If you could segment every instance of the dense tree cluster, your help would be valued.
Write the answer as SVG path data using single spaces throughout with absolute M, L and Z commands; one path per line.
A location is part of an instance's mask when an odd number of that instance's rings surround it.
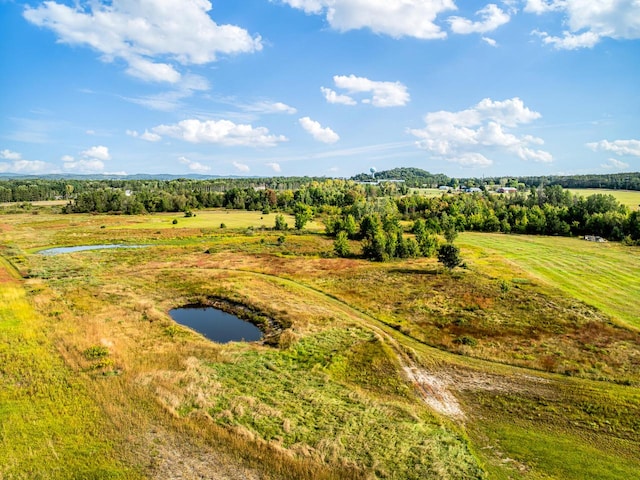
M 531 188 L 529 192 L 519 192 L 514 194 L 504 195 L 490 193 L 458 194 L 444 195 L 435 198 L 413 195 L 395 199 L 400 215 L 407 219 L 424 218 L 428 226 L 435 231 L 442 231 L 444 225 L 452 223 L 458 231 L 473 231 L 557 235 L 597 235 L 613 240 L 621 240 L 627 235 L 638 241 L 639 215 L 637 211 L 631 212 L 611 195 L 603 194 L 596 194 L 586 197 L 574 195 L 556 185 L 542 188 Z

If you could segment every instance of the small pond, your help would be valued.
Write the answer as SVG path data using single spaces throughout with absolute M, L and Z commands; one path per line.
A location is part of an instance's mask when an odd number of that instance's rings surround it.
M 184 307 L 182 308 L 172 309 L 169 313 L 173 320 L 180 324 L 188 327 L 203 335 L 210 340 L 219 343 L 227 343 L 235 341 L 244 341 L 248 342 L 260 340 L 262 337 L 262 331 L 256 326 L 233 315 L 211 307 Z
M 84 251 L 90 250 L 109 249 L 139 248 L 146 247 L 143 245 L 135 245 L 113 244 L 104 244 L 100 245 L 87 245 L 81 246 L 63 247 L 59 247 L 42 250 L 38 252 L 40 254 L 50 256 L 54 255 Z

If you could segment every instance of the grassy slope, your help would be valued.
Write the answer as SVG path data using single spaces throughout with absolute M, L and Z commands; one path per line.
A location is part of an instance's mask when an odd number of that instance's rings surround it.
M 519 267 L 531 272 L 542 280 L 563 291 L 567 295 L 583 301 L 598 308 L 610 316 L 616 322 L 640 328 L 640 255 L 635 255 L 636 249 L 612 243 L 603 244 L 583 241 L 575 238 L 466 233 L 460 236 L 459 243 L 462 247 L 470 248 L 485 255 L 494 255 L 508 259 Z
M 118 437 L 98 406 L 94 405 L 83 385 L 64 364 L 45 334 L 45 322 L 33 309 L 21 282 L 10 275 L 11 267 L 0 261 L 0 478 L 31 479 L 86 478 L 121 479 L 138 478 L 138 472 L 125 466 L 116 456 L 110 440 Z

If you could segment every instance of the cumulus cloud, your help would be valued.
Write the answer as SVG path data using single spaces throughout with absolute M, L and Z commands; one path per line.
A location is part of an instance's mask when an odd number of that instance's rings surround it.
M 435 157 L 466 166 L 490 166 L 493 162 L 488 155 L 499 153 L 513 154 L 522 160 L 547 163 L 553 161 L 552 155 L 546 151 L 532 148 L 533 145 L 540 145 L 544 143 L 542 139 L 528 135 L 517 135 L 507 130 L 538 119 L 541 115 L 525 106 L 522 100 L 516 97 L 502 101 L 493 101 L 487 97 L 471 108 L 457 112 L 441 111 L 428 113 L 425 117 L 426 126 L 421 129 L 412 129 L 408 131 L 419 139 L 417 143 L 418 147 L 428 151 Z
M 73 7 L 52 1 L 47 1 L 36 7 L 27 6 L 24 11 L 24 18 L 38 26 L 52 30 L 57 34 L 60 43 L 92 47 L 102 55 L 102 60 L 110 62 L 116 59 L 126 61 L 128 74 L 149 81 L 176 83 L 182 79 L 176 65 L 198 65 L 215 61 L 220 54 L 234 54 L 257 51 L 262 48 L 261 37 L 252 37 L 246 30 L 234 25 L 217 25 L 209 15 L 213 5 L 207 0 L 113 0 L 107 3 L 92 1 L 76 1 Z
M 352 106 L 358 103 L 351 97 L 347 95 L 339 94 L 333 90 L 325 87 L 321 87 L 321 91 L 328 103 L 335 104 L 339 104 L 348 105 Z
M 0 159 L 7 160 L 19 160 L 21 159 L 21 155 L 20 153 L 11 151 L 7 149 L 0 151 Z
M 192 161 L 183 156 L 178 159 L 179 163 L 185 165 L 192 171 L 199 173 L 208 173 L 211 169 L 210 167 L 196 161 Z
M 147 130 L 141 134 L 134 130 L 126 130 L 126 134 L 135 138 L 139 138 L 143 140 L 151 142 L 155 142 L 159 141 L 163 138 L 156 133 L 150 132 Z
M 590 48 L 597 44 L 602 38 L 625 39 L 631 40 L 640 38 L 640 8 L 637 0 L 598 1 L 588 0 L 527 0 L 524 11 L 540 15 L 550 12 L 561 12 L 564 16 L 564 24 L 569 28 L 560 35 L 556 35 L 546 32 L 534 31 L 535 34 L 541 37 L 544 43 L 552 45 L 558 49 L 567 49 Z
M 21 173 L 30 174 L 41 173 L 48 169 L 49 165 L 47 163 L 37 160 L 25 160 L 20 153 L 5 149 L 0 152 L 0 160 L 7 160 L 5 161 L 0 161 L 0 173 Z
M 609 158 L 606 163 L 602 164 L 601 163 L 601 168 L 608 169 L 620 169 L 620 170 L 628 168 L 630 164 L 619 160 L 614 158 Z
M 445 38 L 446 34 L 435 22 L 438 16 L 444 12 L 456 10 L 454 0 L 302 0 L 281 0 L 294 8 L 300 9 L 309 14 L 325 15 L 326 19 L 331 27 L 340 31 L 346 31 L 367 28 L 376 33 L 387 35 L 395 38 L 406 37 L 413 37 L 421 39 L 438 39 Z
M 449 17 L 447 21 L 449 22 L 451 30 L 455 33 L 459 34 L 486 33 L 492 31 L 509 22 L 511 16 L 494 4 L 489 4 L 475 13 L 480 17 L 481 21 L 472 21 L 463 17 L 455 16 Z
M 319 122 L 315 121 L 308 117 L 304 117 L 299 119 L 300 125 L 309 133 L 310 133 L 315 140 L 325 143 L 334 143 L 338 141 L 340 137 L 331 129 L 327 127 L 323 128 Z
M 81 152 L 81 155 L 86 158 L 98 159 L 103 161 L 110 160 L 111 156 L 108 147 L 100 145 L 101 146 L 93 146 L 86 150 Z
M 213 120 L 203 121 L 196 119 L 188 119 L 172 125 L 160 125 L 153 128 L 152 133 L 161 136 L 167 136 L 192 143 L 207 143 L 231 146 L 272 147 L 287 140 L 286 136 L 270 134 L 266 127 L 255 127 L 245 124 L 236 124 L 228 120 Z
M 358 77 L 352 74 L 348 76 L 333 76 L 335 87 L 348 91 L 349 95 L 340 95 L 328 88 L 321 87 L 321 90 L 329 103 L 340 103 L 348 105 L 354 105 L 357 103 L 350 95 L 363 94 L 370 94 L 362 100 L 362 103 L 369 103 L 377 107 L 386 107 L 405 106 L 409 101 L 410 97 L 406 86 L 399 82 L 378 81 L 374 81 L 364 77 Z
M 232 164 L 237 170 L 241 172 L 245 172 L 245 173 L 250 171 L 250 167 L 248 165 L 240 163 L 236 161 L 233 161 Z
M 614 153 L 621 156 L 623 155 L 636 156 L 640 157 L 640 140 L 631 139 L 629 140 L 616 140 L 611 142 L 607 140 L 602 140 L 598 142 L 588 143 L 586 146 L 594 151 L 605 151 Z
M 270 163 L 266 163 L 265 165 L 272 169 L 275 172 L 281 172 L 281 167 L 279 163 L 275 162 L 268 162 Z
M 110 160 L 111 156 L 108 147 L 100 145 L 91 147 L 84 151 L 80 152 L 80 158 L 77 159 L 70 155 L 64 155 L 61 159 L 63 162 L 63 168 L 68 171 L 73 171 L 79 173 L 104 173 L 105 166 L 104 162 Z

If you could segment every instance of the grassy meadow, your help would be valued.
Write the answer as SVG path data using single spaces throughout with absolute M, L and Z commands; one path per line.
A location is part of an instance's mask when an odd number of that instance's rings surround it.
M 638 248 L 560 238 L 475 234 L 461 234 L 458 240 L 467 267 L 447 274 L 434 258 L 379 263 L 332 257 L 332 240 L 323 236 L 320 222 L 300 232 L 273 232 L 274 215 L 236 211 L 198 211 L 190 218 L 168 214 L 139 216 L 63 215 L 43 211 L 0 216 L 0 330 L 1 382 L 0 479 L 26 478 L 407 479 L 535 479 L 634 478 L 640 470 L 640 314 L 634 298 L 640 298 Z M 279 333 L 267 342 L 216 344 L 170 320 L 169 310 L 186 304 L 242 305 L 247 318 L 268 318 Z M 37 254 L 47 247 L 117 243 L 146 245 L 140 249 L 98 250 L 51 256 Z
M 597 194 L 612 195 L 623 205 L 627 206 L 632 210 L 636 210 L 640 209 L 640 191 L 624 190 L 600 189 L 588 189 L 566 189 L 575 195 L 580 195 L 585 197 Z

